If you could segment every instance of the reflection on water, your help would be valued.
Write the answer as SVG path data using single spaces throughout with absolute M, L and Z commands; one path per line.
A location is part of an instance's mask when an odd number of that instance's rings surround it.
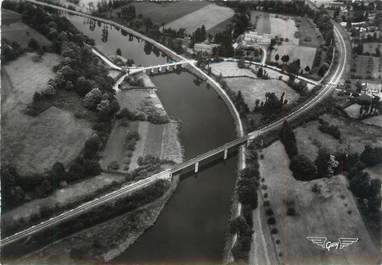
M 121 55 L 128 59 L 133 59 L 136 65 L 155 65 L 168 62 L 166 56 L 156 48 L 152 47 L 152 45 L 145 45 L 145 42 L 132 35 L 128 34 L 125 30 L 90 19 L 74 15 L 67 15 L 67 18 L 82 32 L 86 35 L 95 40 L 97 50 L 98 49 L 108 56 L 116 54 L 117 49 L 121 50 Z
M 183 178 L 176 192 L 162 212 L 156 224 L 151 228 L 131 247 L 112 262 L 121 264 L 154 263 L 192 263 L 201 262 L 210 264 L 215 263 L 220 263 L 222 257 L 230 210 L 231 199 L 236 175 L 237 161 L 237 154 L 223 162 L 216 163 L 205 169 L 200 171 L 197 176 L 190 176 Z M 225 143 L 235 138 L 234 122 L 226 106 L 213 89 L 200 80 L 189 73 L 183 72 L 153 76 L 152 80 L 158 88 L 158 94 L 168 114 L 181 122 L 180 138 L 185 150 L 185 158 L 188 159 Z M 109 26 L 76 16 L 69 16 L 70 21 L 84 33 L 95 40 L 97 49 L 108 55 L 115 54 L 118 47 L 122 52 L 122 56 L 134 60 L 136 64 L 149 65 L 164 63 L 166 59 L 156 47 L 144 43 L 121 29 Z

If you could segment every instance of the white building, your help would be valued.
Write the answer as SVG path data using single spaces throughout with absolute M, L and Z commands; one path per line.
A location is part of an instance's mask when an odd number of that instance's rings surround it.
M 194 46 L 194 52 L 196 53 L 201 52 L 203 54 L 209 54 L 209 55 L 213 54 L 213 49 L 219 47 L 219 44 L 215 44 L 201 43 L 195 43 Z
M 241 45 L 244 46 L 263 45 L 269 45 L 271 42 L 272 36 L 269 34 L 264 34 L 266 33 L 261 34 L 255 31 L 246 31 L 241 37 Z

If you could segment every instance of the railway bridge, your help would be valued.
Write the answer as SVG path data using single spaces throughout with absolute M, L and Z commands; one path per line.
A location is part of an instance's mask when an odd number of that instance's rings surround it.
M 327 79 L 320 91 L 309 100 L 287 115 L 259 129 L 242 136 L 232 141 L 182 163 L 176 165 L 172 168 L 164 171 L 142 180 L 133 183 L 94 199 L 70 210 L 64 212 L 60 214 L 7 237 L 1 239 L 0 245 L 3 247 L 24 239 L 43 231 L 58 224 L 63 223 L 88 211 L 147 186 L 161 179 L 166 179 L 171 180 L 171 176 L 187 169 L 193 169 L 196 174 L 199 170 L 200 163 L 220 156 L 227 160 L 228 153 L 237 147 L 244 153 L 243 145 L 251 142 L 256 138 L 280 127 L 285 120 L 291 121 L 299 117 L 310 110 L 328 96 L 329 96 L 342 77 L 347 63 L 347 48 L 344 39 L 335 24 L 334 30 L 338 52 L 338 62 L 326 78 Z M 143 67 L 139 67 L 135 69 L 130 68 L 130 73 L 135 73 L 145 71 L 160 70 L 169 67 L 187 66 L 197 74 L 205 79 L 211 85 L 215 87 L 217 92 L 224 97 L 227 101 L 228 106 L 233 115 L 239 117 L 237 111 L 232 102 L 218 83 L 195 65 L 195 61 L 189 60 L 177 54 L 161 44 L 141 34 L 137 33 L 144 39 L 152 43 L 178 59 L 180 61 L 162 65 Z M 118 25 L 117 23 L 95 17 L 45 3 L 38 2 L 34 0 L 26 0 L 35 4 L 46 6 L 80 15 L 97 19 L 106 23 Z M 244 132 L 240 122 L 240 131 Z M 123 26 L 129 31 L 133 31 Z M 124 76 L 130 74 L 127 72 Z M 118 80 L 122 80 L 123 77 Z

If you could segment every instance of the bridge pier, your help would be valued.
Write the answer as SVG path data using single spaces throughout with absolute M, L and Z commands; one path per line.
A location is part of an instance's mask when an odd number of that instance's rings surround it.
M 250 138 L 248 138 L 246 144 L 247 148 L 249 146 L 251 142 Z
M 198 173 L 199 169 L 199 162 L 196 162 L 195 164 L 194 173 Z
M 228 155 L 228 149 L 224 149 L 224 160 L 226 160 Z
M 172 67 L 168 66 L 166 67 L 167 71 L 168 71 L 172 70 L 170 68 Z
M 158 69 L 158 73 L 162 72 L 162 67 L 159 67 Z

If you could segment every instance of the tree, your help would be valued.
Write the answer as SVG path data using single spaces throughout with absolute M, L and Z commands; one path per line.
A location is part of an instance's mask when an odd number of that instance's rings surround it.
M 324 148 L 320 148 L 318 154 L 317 159 L 316 157 L 315 163 L 317 170 L 318 176 L 323 177 L 329 177 L 329 166 L 330 155 L 328 150 Z
M 59 162 L 56 162 L 52 167 L 50 173 L 52 180 L 53 185 L 54 185 L 58 184 L 61 180 L 65 180 L 67 175 L 63 164 Z
M 248 233 L 249 230 L 250 232 L 250 228 L 248 225 L 246 221 L 242 216 L 239 216 L 231 220 L 230 221 L 230 232 L 233 234 L 243 234 Z
M 275 61 L 278 62 L 280 58 L 279 54 L 276 54 L 275 57 Z
M 119 48 L 116 50 L 116 54 L 120 56 L 122 55 L 122 52 L 120 48 Z
M 293 172 L 293 176 L 298 180 L 304 181 L 308 181 L 316 178 L 317 169 L 316 168 L 312 161 L 307 157 L 303 155 L 295 155 L 291 160 L 290 164 L 290 168 Z
M 97 88 L 95 88 L 86 94 L 83 100 L 83 103 L 85 107 L 91 109 L 95 109 L 97 105 L 101 100 L 102 99 L 102 95 L 101 91 Z
M 101 145 L 101 140 L 97 134 L 95 134 L 85 142 L 84 151 L 84 157 L 87 158 L 94 158 L 99 149 Z
M 378 57 L 381 57 L 381 52 L 380 48 L 377 47 L 376 50 L 375 54 L 377 58 Z
M 373 147 L 369 145 L 366 145 L 364 148 L 363 152 L 361 153 L 360 160 L 366 165 L 370 167 L 382 162 L 382 148 L 380 147 Z
M 286 151 L 289 157 L 290 158 L 291 158 L 297 155 L 298 153 L 295 135 L 292 128 L 290 127 L 289 123 L 285 120 L 279 134 L 280 139 L 283 144 Z
M 329 65 L 326 63 L 324 63 L 320 68 L 318 74 L 319 76 L 323 77 L 329 68 Z
M 238 193 L 239 201 L 243 204 L 247 204 L 251 205 L 252 209 L 256 209 L 258 204 L 257 191 L 258 182 L 253 178 L 250 179 L 240 179 L 238 182 Z
M 98 161 L 97 160 L 89 159 L 84 159 L 83 164 L 83 169 L 84 173 L 87 177 L 91 177 L 96 176 L 100 174 L 102 170 L 101 171 L 101 167 Z
M 290 61 L 289 55 L 283 55 L 281 58 L 281 59 L 284 63 L 284 64 L 288 63 L 289 59 Z
M 289 67 L 288 67 L 290 72 L 294 74 L 298 74 L 300 70 L 300 59 L 298 59 L 296 60 L 290 64 L 289 63 Z
M 38 42 L 33 38 L 32 37 L 28 44 L 28 47 L 32 49 L 32 50 L 36 50 L 40 48 L 40 46 Z
M 83 96 L 90 92 L 92 85 L 92 83 L 87 79 L 83 76 L 79 76 L 81 77 L 78 77 L 76 83 L 76 88 L 75 86 L 77 93 L 81 96 Z
M 260 66 L 257 72 L 257 76 L 260 78 L 264 77 L 263 76 L 263 72 L 264 73 L 262 66 L 261 68 Z

